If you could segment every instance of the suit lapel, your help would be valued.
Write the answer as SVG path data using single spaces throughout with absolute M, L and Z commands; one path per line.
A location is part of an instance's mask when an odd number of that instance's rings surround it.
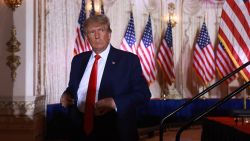
M 89 52 L 83 53 L 83 56 L 81 60 L 80 59 L 80 64 L 79 65 L 81 66 L 80 69 L 78 76 L 80 77 L 77 77 L 78 81 L 77 85 L 78 83 L 78 87 L 82 78 L 87 65 L 92 52 L 91 51 Z
M 101 99 L 106 97 L 109 95 L 105 95 L 108 93 L 106 92 L 111 93 L 111 87 L 110 83 L 111 84 L 110 80 L 113 78 L 111 78 L 112 74 L 113 69 L 114 71 L 114 66 L 115 68 L 117 61 L 118 63 L 118 58 L 115 52 L 117 50 L 112 46 L 111 46 L 105 66 L 101 82 L 100 86 L 98 99 Z

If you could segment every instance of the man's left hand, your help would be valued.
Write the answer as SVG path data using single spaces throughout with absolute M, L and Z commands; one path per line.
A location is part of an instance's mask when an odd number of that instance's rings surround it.
M 102 99 L 96 102 L 95 107 L 95 114 L 96 116 L 100 116 L 105 114 L 111 111 L 116 109 L 116 105 L 113 99 L 114 98 L 105 98 L 103 99 Z

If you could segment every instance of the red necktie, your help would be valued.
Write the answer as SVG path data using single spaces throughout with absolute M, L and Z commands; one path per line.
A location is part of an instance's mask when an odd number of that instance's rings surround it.
M 95 59 L 91 72 L 89 80 L 88 88 L 87 93 L 85 106 L 84 123 L 84 130 L 86 135 L 88 135 L 92 132 L 93 128 L 94 110 L 95 100 L 96 94 L 97 76 L 98 64 L 98 60 L 101 58 L 100 55 L 95 55 Z

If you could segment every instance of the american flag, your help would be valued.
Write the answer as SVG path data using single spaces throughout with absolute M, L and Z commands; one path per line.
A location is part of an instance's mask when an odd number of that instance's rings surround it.
M 204 84 L 207 85 L 215 76 L 215 65 L 214 61 L 215 61 L 214 53 L 214 49 L 211 43 L 207 28 L 205 22 L 204 22 L 201 28 L 196 44 L 194 48 L 193 62 L 193 66 L 196 72 Z
M 77 33 L 77 35 L 75 41 L 74 51 L 74 55 L 79 54 L 79 53 L 91 50 L 91 46 L 87 40 L 84 35 L 84 29 L 83 24 L 86 19 L 85 6 L 85 0 L 82 0 L 82 3 L 79 17 L 78 21 L 78 25 L 76 29 Z
M 140 58 L 141 64 L 143 71 L 144 76 L 149 84 L 155 80 L 156 78 L 156 73 L 155 58 L 154 48 L 153 41 L 152 29 L 151 22 L 151 21 L 150 14 L 145 28 L 144 31 L 142 38 L 138 47 L 137 53 L 139 58 Z
M 135 31 L 134 22 L 133 15 L 131 12 L 130 17 L 130 19 L 128 25 L 123 39 L 120 47 L 122 50 L 134 53 L 135 55 L 136 53 L 136 40 Z
M 165 35 L 160 45 L 158 54 L 157 59 L 160 65 L 160 66 L 164 73 L 164 76 L 169 80 L 169 84 L 173 84 L 171 83 L 175 80 L 175 76 L 173 71 L 174 67 L 173 56 L 173 49 L 172 32 L 172 27 L 171 22 L 168 22 L 168 25 L 166 30 Z
M 236 67 L 237 68 L 250 61 L 250 8 L 250 1 L 248 0 L 226 0 L 223 6 L 221 16 L 221 22 L 219 28 L 219 34 L 218 36 L 220 40 L 224 46 L 226 50 L 233 62 Z M 250 81 L 250 66 L 246 67 L 248 68 L 242 70 L 241 73 L 242 75 L 246 81 Z
M 233 63 L 230 58 L 226 52 L 224 47 L 220 41 L 216 49 L 216 67 L 218 71 L 220 76 L 223 77 L 224 77 L 230 73 L 235 70 L 235 67 Z M 229 83 L 236 78 L 235 74 L 234 76 L 230 77 L 227 81 Z

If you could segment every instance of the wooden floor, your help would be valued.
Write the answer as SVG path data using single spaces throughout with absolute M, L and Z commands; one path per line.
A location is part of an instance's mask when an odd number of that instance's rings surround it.
M 200 125 L 198 125 L 191 127 L 192 128 L 186 130 L 182 132 L 181 136 L 180 141 L 200 141 L 201 133 L 202 130 Z M 178 128 L 169 128 L 171 129 L 167 129 L 164 133 L 163 141 L 175 141 L 176 132 L 180 129 Z M 144 135 L 140 136 L 140 141 L 159 141 L 159 131 L 157 131 L 159 130 L 155 131 L 153 135 L 152 134 L 149 136 L 146 134 L 142 134 Z

